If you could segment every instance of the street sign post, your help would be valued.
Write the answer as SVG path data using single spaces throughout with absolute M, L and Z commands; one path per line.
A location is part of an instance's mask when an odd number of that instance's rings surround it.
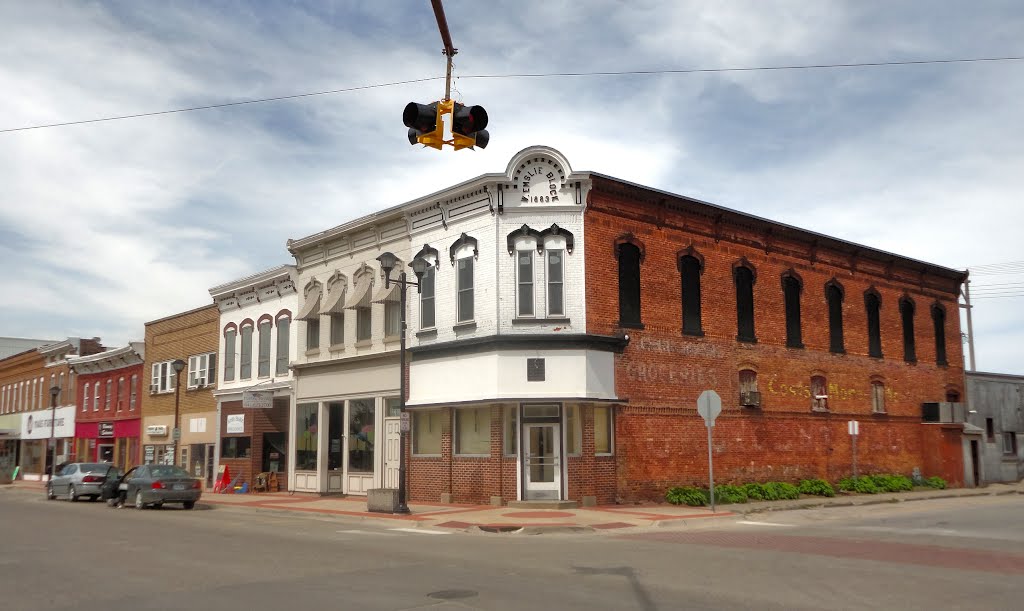
M 859 422 L 855 420 L 848 421 L 848 432 L 851 437 L 852 449 L 852 469 L 854 478 L 858 478 L 857 459 L 857 438 L 859 434 Z
M 715 420 L 721 412 L 722 404 L 720 396 L 713 390 L 705 390 L 699 396 L 697 402 L 697 410 L 705 422 L 708 434 L 709 489 L 710 491 L 710 501 L 713 514 L 716 508 L 715 503 L 714 481 L 713 472 L 712 439 L 712 430 L 714 426 Z

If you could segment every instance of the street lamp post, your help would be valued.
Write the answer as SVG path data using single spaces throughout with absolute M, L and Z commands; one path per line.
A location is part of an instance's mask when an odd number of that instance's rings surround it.
M 55 421 L 57 398 L 61 391 L 60 386 L 54 386 L 50 388 L 51 404 L 51 436 L 50 440 L 51 446 L 51 457 L 50 482 L 56 474 L 56 469 L 57 445 L 55 435 Z
M 380 264 L 385 277 L 385 288 L 389 288 L 392 281 L 400 285 L 400 385 L 399 408 L 400 414 L 404 417 L 406 409 L 405 401 L 406 391 L 405 371 L 406 367 L 406 302 L 407 286 L 416 286 L 418 294 L 420 290 L 420 281 L 431 263 L 421 257 L 417 257 L 409 264 L 416 276 L 416 281 L 407 281 L 405 271 L 401 269 L 397 280 L 390 280 L 390 274 L 397 263 L 397 257 L 390 252 L 384 252 L 377 259 Z M 405 450 L 407 433 L 404 427 L 400 427 L 400 433 L 398 505 L 394 513 L 406 514 L 410 513 L 406 500 L 407 485 L 406 480 Z
M 180 437 L 179 420 L 180 390 L 180 374 L 184 369 L 186 364 L 182 359 L 177 359 L 171 363 L 175 373 L 175 403 L 174 420 L 172 434 L 173 446 L 173 455 L 172 464 L 176 466 L 178 459 L 178 444 Z

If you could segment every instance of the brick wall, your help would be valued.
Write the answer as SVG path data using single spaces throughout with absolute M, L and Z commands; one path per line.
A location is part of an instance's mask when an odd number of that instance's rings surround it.
M 630 334 L 630 345 L 616 359 L 616 391 L 629 402 L 616 413 L 617 493 L 621 499 L 661 497 L 666 486 L 707 481 L 706 429 L 696 411 L 696 399 L 703 390 L 715 389 L 723 398 L 723 413 L 715 430 L 716 473 L 718 481 L 791 480 L 812 476 L 839 479 L 849 463 L 846 421 L 861 420 L 860 471 L 884 470 L 909 474 L 913 466 L 924 466 L 927 449 L 921 444 L 920 402 L 944 401 L 950 389 L 963 396 L 963 373 L 956 284 L 948 278 L 903 266 L 824 248 L 790 230 L 765 231 L 765 226 L 700 215 L 681 205 L 671 207 L 597 182 L 586 214 L 587 330 L 595 334 Z M 629 232 L 645 251 L 641 269 L 641 306 L 643 329 L 619 329 L 617 266 L 614 241 Z M 704 260 L 701 288 L 703 338 L 683 335 L 680 275 L 677 266 L 678 252 L 691 246 Z M 754 293 L 756 343 L 738 342 L 733 266 L 743 259 L 756 269 Z M 802 278 L 801 310 L 803 349 L 787 348 L 781 275 L 791 270 Z M 834 278 L 844 287 L 843 322 L 846 354 L 830 354 L 825 283 Z M 881 295 L 881 331 L 883 358 L 869 357 L 864 292 L 871 287 Z M 898 302 L 903 295 L 914 299 L 917 363 L 904 363 L 902 328 Z M 937 364 L 930 308 L 934 302 L 945 306 L 947 366 Z M 740 407 L 738 373 L 742 369 L 755 370 L 762 401 L 760 409 Z M 825 375 L 828 385 L 828 413 L 811 413 L 810 376 Z M 872 414 L 871 384 L 874 379 L 885 385 L 885 415 Z
M 240 482 L 247 482 L 252 486 L 256 474 L 263 471 L 263 437 L 265 433 L 287 433 L 289 409 L 287 398 L 275 398 L 273 409 L 243 409 L 241 401 L 224 402 L 221 406 L 220 429 L 222 438 L 241 437 L 251 438 L 250 457 L 237 459 L 220 457 L 220 465 L 228 465 L 232 479 L 241 474 Z M 243 433 L 224 433 L 227 429 L 227 415 L 245 414 Z M 278 473 L 278 485 L 283 489 L 287 480 L 287 452 L 281 457 L 281 467 Z
M 97 373 L 86 373 L 78 375 L 76 379 L 77 390 L 75 403 L 78 421 L 84 422 L 107 421 L 128 418 L 140 418 L 142 395 L 148 391 L 148 381 L 143 369 L 143 364 L 139 364 Z M 130 409 L 130 398 L 132 390 L 132 375 L 136 375 L 136 403 L 134 411 Z M 95 392 L 96 384 L 99 384 L 99 411 L 94 411 Z M 107 380 L 111 381 L 110 409 L 107 409 Z M 124 378 L 123 394 L 119 396 L 119 381 Z M 89 389 L 88 401 L 85 402 L 85 388 L 87 384 Z
M 175 406 L 175 397 L 173 389 L 164 393 L 152 393 L 149 388 L 153 363 L 182 359 L 186 364 L 180 383 L 180 414 L 192 414 L 216 410 L 216 402 L 212 394 L 215 385 L 187 390 L 188 358 L 193 355 L 218 352 L 219 338 L 219 310 L 213 304 L 155 321 L 146 323 L 145 346 L 145 361 L 143 373 L 142 414 L 146 417 L 173 415 Z

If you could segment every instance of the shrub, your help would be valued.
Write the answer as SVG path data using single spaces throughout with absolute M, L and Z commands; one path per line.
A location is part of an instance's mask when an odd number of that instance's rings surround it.
M 749 500 L 761 501 L 768 500 L 768 495 L 763 484 L 759 483 L 747 483 L 742 487 Z
M 666 494 L 666 499 L 669 503 L 678 505 L 699 506 L 705 506 L 710 502 L 709 491 L 690 486 L 670 488 Z
M 947 482 L 942 478 L 937 476 L 933 476 L 927 478 L 924 483 L 927 486 L 934 489 L 945 489 L 947 486 Z
M 748 496 L 743 487 L 731 485 L 721 485 L 715 487 L 715 495 L 716 501 L 723 504 L 744 503 L 748 503 Z
M 826 497 L 835 497 L 835 492 L 831 484 L 821 479 L 805 479 L 800 482 L 798 489 L 801 494 Z
M 792 484 L 784 482 L 770 482 L 763 485 L 767 494 L 768 500 L 776 500 L 799 499 L 799 491 L 797 487 Z
M 875 494 L 881 492 L 871 476 L 861 476 L 857 478 L 850 477 L 844 478 L 839 482 L 839 489 L 845 491 L 855 492 L 863 494 Z
M 870 476 L 874 484 L 880 491 L 891 492 L 908 491 L 913 489 L 913 482 L 906 476 L 890 474 L 878 474 Z

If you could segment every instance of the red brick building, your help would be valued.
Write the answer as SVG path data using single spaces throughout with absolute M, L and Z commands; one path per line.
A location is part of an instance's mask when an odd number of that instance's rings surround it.
M 915 467 L 958 484 L 964 480 L 959 434 L 922 422 L 922 402 L 960 401 L 964 381 L 957 298 L 966 274 L 776 223 L 712 205 L 595 175 L 584 219 L 588 278 L 618 278 L 620 282 L 588 282 L 587 327 L 590 334 L 629 334 L 629 345 L 616 360 L 616 388 L 625 401 L 617 406 L 615 427 L 616 467 L 614 486 L 617 498 L 660 498 L 670 485 L 707 483 L 707 431 L 695 405 L 701 391 L 714 388 L 724 400 L 714 431 L 715 480 L 732 483 L 821 477 L 833 481 L 852 473 L 852 448 L 847 422 L 859 421 L 859 471 L 911 474 Z

